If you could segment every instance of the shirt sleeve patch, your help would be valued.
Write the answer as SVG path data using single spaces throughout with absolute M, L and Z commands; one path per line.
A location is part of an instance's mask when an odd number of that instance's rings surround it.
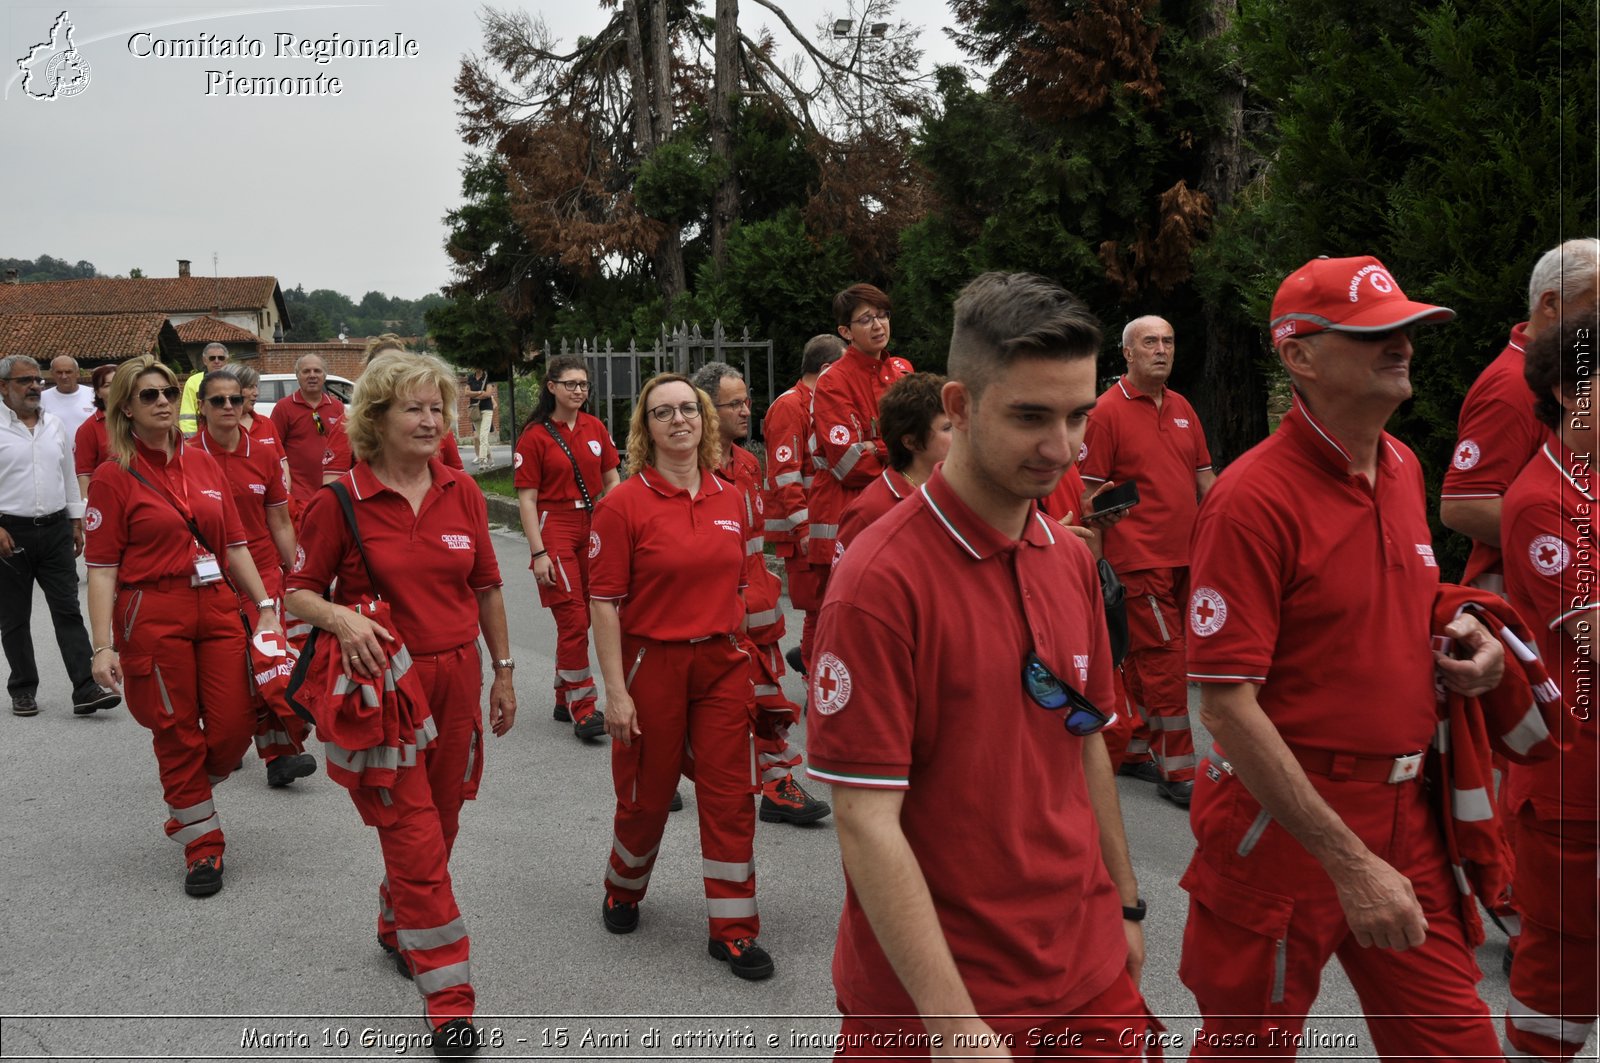
M 841 659 L 831 652 L 825 652 L 820 657 L 813 671 L 812 684 L 812 703 L 818 713 L 825 716 L 832 716 L 843 710 L 849 701 L 852 688 L 852 679 L 848 668 Z
M 1220 592 L 1208 586 L 1203 586 L 1195 589 L 1191 595 L 1189 606 L 1189 621 L 1191 629 L 1197 636 L 1207 637 L 1215 634 L 1223 628 L 1228 616 L 1228 606 Z

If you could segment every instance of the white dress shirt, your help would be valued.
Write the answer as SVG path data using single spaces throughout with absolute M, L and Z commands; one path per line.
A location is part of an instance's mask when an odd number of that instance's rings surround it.
M 88 386 L 80 384 L 74 392 L 67 394 L 53 387 L 42 391 L 40 401 L 42 409 L 60 419 L 64 424 L 69 441 L 73 441 L 80 425 L 95 413 L 94 390 Z
M 31 431 L 10 407 L 0 403 L 0 514 L 28 518 L 44 516 L 65 509 L 71 519 L 82 519 L 85 509 L 76 478 L 73 454 L 73 443 L 60 419 L 43 410 Z

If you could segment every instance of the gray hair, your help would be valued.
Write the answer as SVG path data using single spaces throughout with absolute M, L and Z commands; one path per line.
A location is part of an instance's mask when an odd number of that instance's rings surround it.
M 228 362 L 219 372 L 229 375 L 238 381 L 242 389 L 259 386 L 260 374 L 256 369 L 246 364 L 238 362 Z
M 297 373 L 307 359 L 312 358 L 316 358 L 323 366 L 325 372 L 326 370 L 326 361 L 321 355 L 314 352 L 308 352 L 299 356 L 294 363 L 294 371 Z
M 707 394 L 715 404 L 719 395 L 722 380 L 732 377 L 743 381 L 743 374 L 727 363 L 720 361 L 709 361 L 694 373 L 691 379 L 692 386 Z
M 38 361 L 26 355 L 13 355 L 0 358 L 0 378 L 9 379 L 19 366 L 25 367 L 30 366 L 36 371 L 40 369 Z
M 214 348 L 222 350 L 225 355 L 231 355 L 226 345 L 219 341 L 210 341 L 201 350 L 202 360 L 205 357 L 207 352 Z
M 54 362 L 64 358 L 70 362 L 74 371 L 79 370 L 79 364 L 73 356 L 66 354 L 58 355 L 51 359 L 51 368 L 54 369 Z
M 1128 321 L 1121 333 L 1121 347 L 1126 350 L 1130 345 L 1135 326 L 1146 321 L 1166 321 L 1158 315 L 1144 315 Z
M 828 365 L 840 358 L 846 346 L 845 340 L 836 333 L 823 333 L 812 337 L 804 346 L 802 354 L 802 375 L 817 375 Z
M 1536 311 L 1540 297 L 1547 291 L 1558 291 L 1563 302 L 1572 301 L 1595 287 L 1600 270 L 1600 238 L 1578 238 L 1567 241 L 1548 251 L 1539 259 L 1532 272 L 1529 285 L 1529 314 L 1531 318 Z

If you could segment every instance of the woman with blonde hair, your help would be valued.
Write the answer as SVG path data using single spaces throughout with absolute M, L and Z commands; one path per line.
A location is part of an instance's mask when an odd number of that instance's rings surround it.
M 707 951 L 742 979 L 762 979 L 774 973 L 773 960 L 759 944 L 753 854 L 757 781 L 750 731 L 751 665 L 735 638 L 744 620 L 745 511 L 739 492 L 714 475 L 721 455 L 718 426 L 708 397 L 679 374 L 663 374 L 646 383 L 633 410 L 628 443 L 630 476 L 597 506 L 589 550 L 592 561 L 591 611 L 597 652 L 606 686 L 606 729 L 613 739 L 612 766 L 617 805 L 601 918 L 612 934 L 635 930 L 679 774 L 693 778 L 697 801 L 710 939 Z
M 177 427 L 181 386 L 172 370 L 149 355 L 126 360 L 113 375 L 107 400 L 108 439 L 112 457 L 92 476 L 85 518 L 89 608 L 96 680 L 124 693 L 130 713 L 151 732 L 168 810 L 166 834 L 185 848 L 186 893 L 207 897 L 222 889 L 224 837 L 212 800 L 212 787 L 238 768 L 256 725 L 247 677 L 247 631 L 240 614 L 241 591 L 260 613 L 254 631 L 279 631 L 276 603 L 261 583 L 226 476 L 208 453 L 185 443 Z
M 303 556 L 287 579 L 289 608 L 324 633 L 304 689 L 309 690 L 330 776 L 348 787 L 362 820 L 377 830 L 386 873 L 379 890 L 378 940 L 422 995 L 437 1054 L 472 1054 L 479 1046 L 471 1022 L 475 1008 L 467 931 L 453 895 L 448 865 L 463 802 L 476 796 L 483 767 L 483 644 L 492 659 L 489 724 L 496 736 L 509 732 L 517 712 L 499 570 L 488 530 L 485 498 L 472 479 L 438 460 L 440 442 L 450 430 L 456 392 L 455 375 L 435 357 L 393 352 L 374 357 L 358 381 L 345 426 L 356 461 L 352 470 L 316 492 L 302 524 Z M 346 735 L 371 734 L 357 745 Z
M 411 353 L 405 344 L 403 338 L 393 333 L 384 333 L 368 341 L 364 348 L 362 365 L 366 366 L 377 356 L 385 352 Z M 449 431 L 441 438 L 440 458 L 447 466 L 464 471 L 464 465 L 454 433 Z

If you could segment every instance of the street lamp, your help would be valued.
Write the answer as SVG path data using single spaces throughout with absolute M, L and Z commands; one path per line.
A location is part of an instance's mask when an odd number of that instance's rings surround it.
M 859 31 L 856 30 L 856 23 L 854 18 L 836 20 L 832 27 L 832 36 L 837 39 L 856 39 L 858 53 L 869 40 L 881 44 L 890 28 L 888 23 L 883 22 L 867 23 L 863 20 Z M 864 130 L 866 125 L 864 97 L 864 82 L 858 71 L 858 112 Z

